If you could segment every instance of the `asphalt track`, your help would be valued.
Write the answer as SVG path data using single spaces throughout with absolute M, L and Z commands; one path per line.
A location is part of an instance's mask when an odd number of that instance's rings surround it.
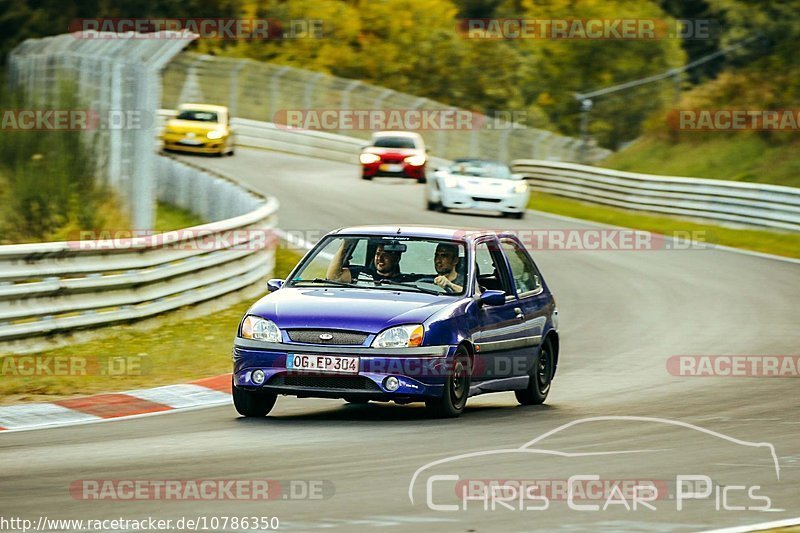
M 800 517 L 800 378 L 722 378 L 674 377 L 667 370 L 666 360 L 673 355 L 736 354 L 797 355 L 800 338 L 800 264 L 712 249 L 645 251 L 539 251 L 534 255 L 558 301 L 562 342 L 560 368 L 546 407 L 518 407 L 511 392 L 472 398 L 462 418 L 444 421 L 425 419 L 423 408 L 377 404 L 350 406 L 336 400 L 280 398 L 271 416 L 262 420 L 239 419 L 230 406 L 67 428 L 0 434 L 0 507 L 4 516 L 64 518 L 172 518 L 200 516 L 278 516 L 282 529 L 353 531 L 376 525 L 387 531 L 413 528 L 426 531 L 619 530 L 697 530 Z M 422 186 L 395 180 L 360 181 L 352 165 L 241 148 L 233 159 L 190 158 L 194 162 L 232 174 L 281 201 L 280 226 L 286 230 L 323 233 L 338 226 L 377 223 L 413 223 L 495 228 L 580 229 L 597 226 L 530 213 L 522 222 L 486 216 L 431 213 L 423 209 Z M 528 479 L 565 480 L 574 475 L 595 474 L 606 480 L 655 480 L 673 486 L 677 475 L 708 475 L 717 486 L 708 499 L 686 502 L 678 512 L 676 499 L 665 496 L 634 511 L 617 504 L 600 511 L 573 510 L 563 498 L 552 497 L 546 510 L 521 509 L 518 503 L 484 511 L 482 502 L 470 501 L 467 510 L 439 511 L 426 506 L 426 481 L 431 473 L 457 475 L 462 479 Z M 84 479 L 209 479 L 327 480 L 325 498 L 269 501 L 84 501 L 69 496 L 70 483 Z M 416 471 L 430 462 L 465 453 L 516 448 L 569 422 L 603 416 L 648 417 L 663 419 L 600 419 L 564 428 L 536 443 L 535 448 L 558 452 L 478 454 L 422 471 L 409 495 L 409 485 Z M 770 511 L 724 510 L 722 505 L 763 506 L 764 501 L 745 498 L 734 490 L 719 498 L 722 486 L 761 486 L 754 493 L 770 498 Z M 433 503 L 457 503 L 452 485 L 435 481 Z M 778 475 L 768 447 L 744 443 L 772 443 L 780 468 Z

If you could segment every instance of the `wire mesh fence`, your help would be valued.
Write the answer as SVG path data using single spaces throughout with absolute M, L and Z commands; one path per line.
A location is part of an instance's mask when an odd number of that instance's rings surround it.
M 134 228 L 152 229 L 155 205 L 156 170 L 154 144 L 155 129 L 154 118 L 160 103 L 161 82 L 160 70 L 195 37 L 186 33 L 162 32 L 144 38 L 134 33 L 123 34 L 99 32 L 84 34 L 67 34 L 24 41 L 9 54 L 9 84 L 24 94 L 26 107 L 40 112 L 60 110 L 66 105 L 63 98 L 62 83 L 67 82 L 75 89 L 70 101 L 77 101 L 91 120 L 80 129 L 86 143 L 92 149 L 96 163 L 96 178 L 116 192 L 131 218 Z
M 407 113 L 427 111 L 454 111 L 452 106 L 357 81 L 290 67 L 248 60 L 184 53 L 177 56 L 165 69 L 163 79 L 163 101 L 166 108 L 189 102 L 227 105 L 234 117 L 280 123 L 289 111 L 303 113 L 336 110 L 355 110 L 369 112 L 380 110 Z M 543 130 L 523 127 L 503 117 L 493 118 L 470 112 L 469 128 L 431 128 L 421 132 L 432 154 L 442 158 L 479 157 L 508 161 L 521 158 L 566 161 L 577 161 L 581 156 L 582 141 Z M 366 139 L 371 133 L 370 129 L 349 127 L 323 128 L 309 127 Z M 600 160 L 611 152 L 591 145 L 586 152 L 586 161 Z

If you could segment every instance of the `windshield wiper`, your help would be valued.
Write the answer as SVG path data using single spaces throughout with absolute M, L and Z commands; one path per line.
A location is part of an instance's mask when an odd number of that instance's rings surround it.
M 293 285 L 297 285 L 303 283 L 323 283 L 332 285 L 336 286 L 347 287 L 353 287 L 356 280 L 351 283 L 344 282 L 336 280 L 332 280 L 321 278 L 315 278 L 310 280 L 304 279 L 291 281 Z
M 420 287 L 410 282 L 393 281 L 389 279 L 380 279 L 373 282 L 377 285 L 397 285 L 409 288 L 419 292 L 435 295 L 441 295 L 445 293 L 431 289 Z

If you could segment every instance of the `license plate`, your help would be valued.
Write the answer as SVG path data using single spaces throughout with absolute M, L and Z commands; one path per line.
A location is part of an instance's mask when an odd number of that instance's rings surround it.
M 403 170 L 403 166 L 400 164 L 383 164 L 379 167 L 381 171 L 390 172 L 400 172 Z
M 309 370 L 325 372 L 356 374 L 359 372 L 359 357 L 338 356 L 305 354 L 287 354 L 286 368 L 293 370 Z
M 188 138 L 185 138 L 180 141 L 179 140 L 179 144 L 193 146 L 198 146 L 203 144 L 202 142 L 197 140 Z

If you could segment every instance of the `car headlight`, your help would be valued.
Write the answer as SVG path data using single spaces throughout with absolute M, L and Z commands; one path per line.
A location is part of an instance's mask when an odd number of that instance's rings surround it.
M 445 187 L 450 188 L 457 188 L 459 185 L 459 180 L 455 176 L 449 175 L 444 177 L 444 183 Z
M 373 348 L 387 348 L 416 347 L 422 344 L 424 333 L 424 329 L 422 325 L 406 325 L 402 326 L 398 326 L 386 329 L 377 335 L 372 344 Z
M 380 156 L 372 153 L 361 153 L 359 159 L 362 164 L 371 164 L 380 161 Z
M 241 335 L 244 338 L 278 343 L 282 341 L 280 330 L 272 321 L 251 315 L 247 315 L 242 324 Z
M 528 186 L 527 182 L 522 181 L 524 182 L 519 183 L 514 186 L 513 191 L 515 193 L 520 193 L 518 194 L 524 193 L 528 190 Z
M 426 155 L 414 155 L 413 156 L 409 156 L 404 159 L 405 162 L 412 166 L 423 166 L 426 161 Z
M 213 140 L 220 139 L 224 136 L 224 132 L 222 131 L 218 131 L 214 130 L 216 131 L 211 131 L 206 134 L 208 138 Z

